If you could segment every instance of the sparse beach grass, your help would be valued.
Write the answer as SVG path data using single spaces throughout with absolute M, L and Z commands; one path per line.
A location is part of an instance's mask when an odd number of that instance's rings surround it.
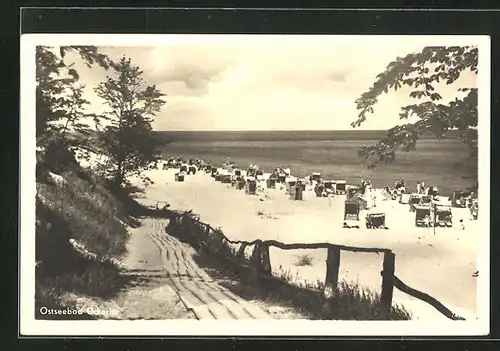
M 303 254 L 299 256 L 294 264 L 297 266 L 308 266 L 312 265 L 313 258 L 309 255 L 307 254 Z

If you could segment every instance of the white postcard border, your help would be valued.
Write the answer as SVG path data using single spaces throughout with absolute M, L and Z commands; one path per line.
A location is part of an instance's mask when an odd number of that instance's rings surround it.
M 441 322 L 415 321 L 385 321 L 381 322 L 359 321 L 317 321 L 295 320 L 249 321 L 213 321 L 179 320 L 147 321 L 119 321 L 109 320 L 87 321 L 47 321 L 34 319 L 35 271 L 35 169 L 36 161 L 35 104 L 36 98 L 34 86 L 36 72 L 35 65 L 35 46 L 42 45 L 149 46 L 170 45 L 221 44 L 241 40 L 242 35 L 185 35 L 143 34 L 139 35 L 123 34 L 26 34 L 21 37 L 20 143 L 20 220 L 19 225 L 20 265 L 20 314 L 20 335 L 97 336 L 101 335 L 144 336 L 194 335 L 205 336 L 353 336 L 403 336 L 465 336 L 485 335 L 489 333 L 490 291 L 489 277 L 490 273 L 490 191 L 479 191 L 481 240 L 478 256 L 479 271 L 477 301 L 478 319 L 474 321 L 445 321 Z M 490 56 L 490 37 L 485 35 L 443 36 L 414 36 L 426 40 L 427 45 L 476 45 L 479 49 L 478 75 L 479 151 L 479 183 L 481 189 L 490 189 L 490 97 L 491 91 Z M 324 40 L 324 35 L 244 35 L 246 42 L 255 41 L 261 44 L 272 44 L 277 37 L 282 41 L 296 42 L 302 40 L 311 42 Z M 340 44 L 352 41 L 353 37 L 368 37 L 370 41 L 388 38 L 407 41 L 409 36 L 380 36 L 343 35 L 334 37 Z

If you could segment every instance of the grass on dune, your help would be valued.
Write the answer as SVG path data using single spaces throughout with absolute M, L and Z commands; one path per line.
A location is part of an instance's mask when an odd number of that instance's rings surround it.
M 343 280 L 338 283 L 338 287 L 330 292 L 330 297 L 326 303 L 317 302 L 312 306 L 316 306 L 315 314 L 327 319 L 346 320 L 379 320 L 384 319 L 380 312 L 380 295 L 379 293 L 363 287 L 356 282 Z M 321 291 L 325 290 L 325 283 L 319 280 L 315 281 L 301 281 L 298 276 L 294 276 L 290 270 L 283 270 L 281 266 L 274 274 L 282 280 L 290 285 L 291 294 L 288 298 L 293 302 L 294 298 L 293 293 L 293 287 L 302 288 L 306 288 Z M 397 304 L 393 304 L 388 320 L 412 320 L 412 314 L 401 305 Z M 304 305 L 304 300 L 298 302 Z M 321 305 L 321 311 L 318 309 Z
M 99 183 L 90 183 L 78 177 L 73 173 L 68 172 L 61 174 L 65 180 L 64 184 L 37 183 L 37 196 L 53 211 L 61 215 L 61 220 L 68 224 L 68 231 L 72 233 L 72 237 L 86 246 L 88 250 L 102 257 L 111 256 L 119 256 L 125 252 L 125 245 L 128 239 L 128 231 L 120 221 L 122 215 L 120 203 Z
M 63 182 L 52 181 L 47 175 L 37 177 L 36 218 L 36 248 L 35 257 L 37 264 L 35 275 L 35 318 L 78 318 L 89 319 L 89 315 L 69 316 L 40 315 L 40 307 L 65 309 L 72 306 L 61 305 L 60 299 L 63 294 L 68 292 L 100 298 L 109 298 L 118 292 L 126 283 L 118 267 L 111 259 L 121 257 L 126 251 L 126 245 L 129 235 L 124 221 L 127 216 L 120 201 L 108 190 L 105 185 L 90 172 L 81 170 L 76 166 L 59 173 L 63 178 Z M 70 239 L 76 240 L 85 250 L 77 249 L 71 244 Z

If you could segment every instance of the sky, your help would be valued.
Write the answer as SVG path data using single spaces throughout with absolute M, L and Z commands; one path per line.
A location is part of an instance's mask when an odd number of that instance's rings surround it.
M 241 36 L 234 40 L 214 43 L 201 41 L 148 47 L 130 46 L 99 46 L 100 50 L 116 60 L 125 55 L 144 71 L 144 79 L 150 84 L 155 84 L 165 95 L 166 103 L 153 121 L 153 129 L 158 130 L 342 130 L 352 129 L 350 124 L 357 116 L 355 100 L 372 85 L 377 75 L 385 70 L 386 66 L 397 57 L 420 51 L 428 44 L 425 40 L 408 37 L 358 39 L 354 36 L 340 41 L 326 36 L 320 38 L 295 40 L 290 36 L 276 37 L 271 40 L 247 40 Z M 380 96 L 373 115 L 359 129 L 388 129 L 400 123 L 398 115 L 402 106 L 416 102 L 408 97 L 409 90 L 403 89 Z M 104 108 L 102 100 L 96 96 L 93 90 L 109 73 L 99 67 L 86 68 L 75 56 L 66 56 L 65 60 L 73 60 L 85 87 L 85 97 L 91 102 L 90 111 L 99 113 Z M 439 86 L 438 91 L 445 102 L 455 98 L 459 87 L 476 85 L 475 74 L 464 74 L 456 84 Z

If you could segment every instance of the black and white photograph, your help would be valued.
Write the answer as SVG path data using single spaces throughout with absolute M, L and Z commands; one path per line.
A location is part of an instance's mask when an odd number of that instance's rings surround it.
M 21 36 L 21 112 L 20 333 L 30 335 L 487 335 L 489 331 L 490 42 L 488 36 L 276 35 L 179 35 L 30 34 Z

